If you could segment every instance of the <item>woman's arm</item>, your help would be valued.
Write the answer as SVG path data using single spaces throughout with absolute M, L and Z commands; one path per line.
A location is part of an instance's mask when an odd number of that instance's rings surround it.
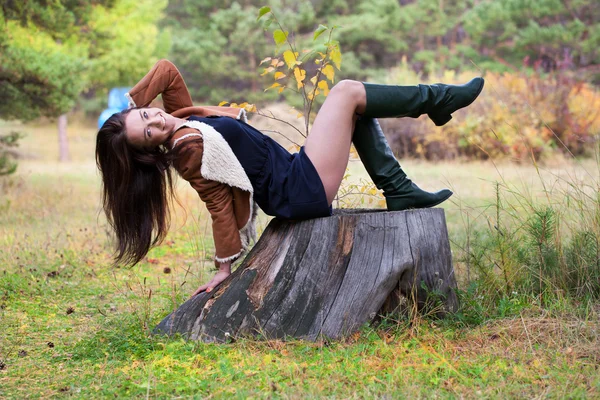
M 231 262 L 227 263 L 220 263 L 219 270 L 215 276 L 207 283 L 199 287 L 192 295 L 192 297 L 198 294 L 204 292 L 202 291 L 210 292 L 220 283 L 226 279 L 231 273 Z
M 212 289 L 231 274 L 231 263 L 239 257 L 243 249 L 239 232 L 233 208 L 233 197 L 231 187 L 222 183 L 206 179 L 200 174 L 203 148 L 203 142 L 198 140 L 188 140 L 177 145 L 182 147 L 177 150 L 176 168 L 182 177 L 195 189 L 206 206 L 212 218 L 212 227 L 215 246 L 215 263 L 220 270 L 211 281 L 197 289 L 194 295 L 208 289 Z
M 205 179 L 200 174 L 198 168 L 198 172 L 188 177 L 182 175 L 198 193 L 200 197 L 205 204 L 212 218 L 212 228 L 215 245 L 215 260 L 220 263 L 230 262 L 235 260 L 242 252 L 242 244 L 233 208 L 233 197 L 231 187 L 222 183 Z
M 182 108 L 193 106 L 192 100 L 186 85 L 179 71 L 169 60 L 164 59 L 157 62 L 149 72 L 129 91 L 128 95 L 134 106 L 142 107 L 146 107 L 160 94 L 162 94 L 163 105 L 166 112 L 171 113 Z

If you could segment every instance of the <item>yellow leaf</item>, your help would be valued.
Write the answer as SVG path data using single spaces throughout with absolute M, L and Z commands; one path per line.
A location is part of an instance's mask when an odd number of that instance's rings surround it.
M 257 107 L 253 104 L 248 104 L 243 108 L 247 111 L 245 112 L 257 112 Z
M 263 76 L 273 71 L 274 69 L 273 67 L 269 67 L 263 70 L 265 71 L 260 75 Z
M 280 62 L 278 58 L 274 58 L 276 59 L 272 59 L 271 64 L 271 66 L 275 67 Z
M 298 119 L 303 117 L 304 115 L 304 114 L 300 112 L 300 113 L 297 114 L 297 117 Z
M 281 84 L 277 82 L 276 82 L 271 85 L 271 86 L 264 90 L 265 92 L 270 89 L 278 87 L 282 86 L 281 85 Z
M 240 108 L 244 108 L 249 104 L 246 102 L 244 102 L 240 104 L 237 106 Z
M 278 89 L 278 93 L 280 94 L 284 91 L 285 87 L 281 86 L 283 87 L 281 87 Z
M 279 71 L 274 74 L 274 79 L 277 80 L 281 79 L 286 77 L 286 76 L 283 72 L 279 72 Z
M 310 81 L 313 85 L 316 85 L 317 77 L 318 76 L 315 76 L 311 78 Z
M 294 70 L 294 75 L 296 79 L 297 83 L 297 88 L 299 89 L 303 87 L 304 85 L 304 83 L 303 82 L 306 76 L 306 71 L 296 67 Z
M 330 58 L 331 60 L 335 65 L 338 70 L 340 69 L 342 57 L 341 52 L 339 48 L 339 46 L 334 46 L 331 51 Z
M 283 61 L 279 61 L 276 66 L 279 67 L 283 66 L 284 64 L 284 62 Z
M 288 50 L 283 53 L 283 57 L 289 69 L 292 69 L 296 64 L 296 55 L 290 50 Z
M 231 102 L 230 107 L 234 108 L 238 108 L 239 107 L 237 103 L 232 103 Z
M 328 81 L 323 80 L 318 83 L 318 88 L 322 90 L 324 94 L 324 96 L 327 96 L 329 92 L 329 88 L 327 82 Z
M 308 100 L 312 101 L 314 98 L 314 92 L 311 92 L 307 95 L 308 99 Z
M 230 103 L 226 101 L 223 101 L 219 103 L 218 106 L 224 106 Z
M 271 57 L 267 57 L 261 61 L 259 65 L 262 65 L 263 63 L 271 61 L 272 58 Z
M 325 66 L 324 66 L 322 70 L 322 73 L 333 83 L 334 81 L 335 71 L 333 67 L 329 64 Z

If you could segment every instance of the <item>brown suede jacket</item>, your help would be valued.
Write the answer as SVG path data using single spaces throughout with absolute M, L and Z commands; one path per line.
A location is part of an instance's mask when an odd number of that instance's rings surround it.
M 201 173 L 205 143 L 199 135 L 199 130 L 185 126 L 175 132 L 171 139 L 165 145 L 171 150 L 174 145 L 183 146 L 177 150 L 180 155 L 174 164 L 176 170 L 198 193 L 211 215 L 214 241 L 217 262 L 226 262 L 233 261 L 241 255 L 248 244 L 248 238 L 253 236 L 253 221 L 256 208 L 253 204 L 251 192 L 219 181 L 205 179 Z M 239 118 L 243 115 L 243 110 L 229 107 L 194 107 L 188 90 L 178 69 L 169 60 L 159 60 L 143 79 L 134 86 L 128 94 L 131 106 L 146 107 L 161 93 L 165 112 L 177 117 L 186 119 L 193 115 L 200 116 L 218 115 Z M 196 140 L 180 139 L 185 135 Z

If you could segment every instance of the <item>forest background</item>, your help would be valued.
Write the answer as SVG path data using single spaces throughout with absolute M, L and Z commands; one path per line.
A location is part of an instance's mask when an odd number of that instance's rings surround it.
M 7 0 L 0 1 L 0 398 L 194 397 L 487 398 L 598 398 L 600 394 L 600 102 L 600 9 L 594 0 L 427 0 L 319 1 Z M 297 87 L 293 71 L 283 64 L 280 70 L 290 79 L 275 80 L 274 71 L 265 74 L 265 57 L 280 57 L 283 47 L 274 44 L 274 23 L 264 31 L 269 16 L 257 19 L 263 6 L 269 6 L 299 49 L 324 49 L 328 34 L 313 40 L 320 23 L 334 29 L 332 37 L 341 50 L 341 70 L 335 70 L 334 82 L 347 78 L 393 84 L 460 83 L 482 74 L 487 83 L 479 99 L 443 127 L 435 127 L 427 117 L 381 120 L 385 132 L 408 175 L 424 189 L 450 187 L 455 195 L 441 206 L 445 211 L 461 309 L 442 321 L 413 311 L 390 315 L 337 342 L 245 338 L 219 346 L 151 335 L 153 327 L 213 274 L 211 218 L 195 192 L 180 179 L 176 187 L 180 204 L 173 207 L 173 222 L 167 239 L 132 269 L 112 265 L 113 241 L 100 207 L 100 182 L 93 156 L 98 114 L 106 108 L 109 88 L 133 86 L 159 58 L 170 58 L 181 70 L 197 104 L 253 102 L 266 116 L 271 113 L 301 128 L 302 97 L 291 90 L 265 90 L 275 82 Z M 335 207 L 382 207 L 385 202 L 353 155 Z M 291 148 L 296 146 L 271 130 L 293 131 L 253 112 L 250 122 Z M 313 76 L 320 64 L 305 62 L 306 78 Z M 270 221 L 264 214 L 259 214 L 259 230 Z

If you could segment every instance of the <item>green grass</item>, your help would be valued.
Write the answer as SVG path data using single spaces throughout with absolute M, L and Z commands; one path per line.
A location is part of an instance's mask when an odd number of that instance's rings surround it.
M 452 187 L 456 194 L 445 206 L 464 309 L 444 322 L 421 316 L 399 317 L 371 326 L 340 342 L 314 342 L 243 339 L 224 345 L 204 344 L 149 335 L 155 324 L 211 275 L 212 244 L 209 217 L 196 194 L 181 181 L 178 189 L 185 211 L 177 206 L 172 231 L 164 244 L 152 250 L 147 259 L 132 269 L 110 267 L 111 246 L 104 217 L 99 211 L 99 182 L 93 160 L 93 129 L 71 129 L 73 163 L 55 163 L 57 153 L 53 126 L 18 126 L 28 135 L 21 148 L 37 158 L 21 161 L 17 175 L 0 187 L 0 398 L 50 397 L 201 398 L 207 397 L 358 398 L 368 397 L 475 398 L 538 397 L 561 398 L 597 398 L 600 394 L 599 301 L 556 291 L 545 293 L 545 302 L 534 293 L 493 291 L 466 258 L 464 248 L 468 231 L 485 233 L 494 214 L 495 182 L 504 180 L 505 188 L 520 187 L 538 202 L 546 198 L 533 166 L 483 163 L 455 163 L 431 164 L 410 160 L 402 162 L 408 174 L 424 188 Z M 543 176 L 582 176 L 596 167 L 594 162 L 572 163 L 564 161 L 544 167 Z M 350 163 L 350 182 L 366 177 L 359 163 Z M 359 201 L 357 197 L 348 196 L 348 204 Z M 0 129 L 15 129 L 6 123 Z M 261 215 L 262 227 L 268 219 Z

